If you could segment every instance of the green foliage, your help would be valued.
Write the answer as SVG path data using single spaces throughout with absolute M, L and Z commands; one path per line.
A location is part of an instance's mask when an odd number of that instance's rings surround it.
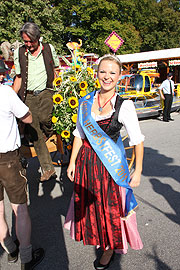
M 165 49 L 179 47 L 180 37 L 179 39 L 180 33 L 180 22 L 179 11 L 180 5 L 179 1 L 165 0 L 160 1 L 152 0 L 135 0 L 136 4 L 136 10 L 134 10 L 134 26 L 139 32 L 142 39 L 141 50 L 142 51 Z
M 78 41 L 79 37 L 83 42 L 82 49 L 87 53 L 95 53 L 102 55 L 109 52 L 111 50 L 103 43 L 113 30 L 124 39 L 124 43 L 117 52 L 117 54 L 133 53 L 143 51 L 171 48 L 179 47 L 180 37 L 180 1 L 174 0 L 133 0 L 129 1 L 125 0 L 37 0 L 4 0 L 0 0 L 1 9 L 0 10 L 0 42 L 7 41 L 11 43 L 18 39 L 20 41 L 19 30 L 24 23 L 28 21 L 34 21 L 40 28 L 44 41 L 50 42 L 61 55 L 69 52 L 65 44 L 70 41 Z
M 45 0 L 34 0 L 28 1 L 20 0 L 0 1 L 0 42 L 7 41 L 12 43 L 16 40 L 21 40 L 19 35 L 19 31 L 22 26 L 25 22 L 30 21 L 36 23 L 39 27 L 41 31 L 41 35 L 44 41 L 52 44 L 55 48 L 58 53 L 62 53 L 63 49 L 62 44 L 61 34 L 64 28 L 62 23 L 60 14 L 58 9 L 52 5 L 51 1 Z

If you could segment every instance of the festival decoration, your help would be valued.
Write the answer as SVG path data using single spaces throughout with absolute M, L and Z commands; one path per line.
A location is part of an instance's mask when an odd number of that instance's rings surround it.
M 113 52 L 116 53 L 116 52 L 120 47 L 123 43 L 124 41 L 114 30 L 105 41 L 105 44 L 109 47 L 110 47 Z
M 76 48 L 72 51 L 71 49 L 72 59 L 72 64 L 66 59 L 68 64 L 70 68 L 64 71 L 65 72 L 60 72 L 58 77 L 53 81 L 55 94 L 53 96 L 54 109 L 52 118 L 53 128 L 56 133 L 61 135 L 62 141 L 65 141 L 68 146 L 72 143 L 73 134 L 72 133 L 76 126 L 77 117 L 78 111 L 79 99 L 92 91 L 96 88 L 99 88 L 99 83 L 94 72 L 92 68 L 86 65 L 83 59 L 79 58 L 77 63 L 76 52 L 77 54 Z

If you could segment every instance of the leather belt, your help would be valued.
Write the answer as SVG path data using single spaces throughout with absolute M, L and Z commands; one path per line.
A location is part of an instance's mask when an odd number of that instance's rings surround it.
M 38 95 L 46 89 L 42 90 L 38 90 L 34 91 L 26 90 L 26 93 L 32 95 L 37 96 Z

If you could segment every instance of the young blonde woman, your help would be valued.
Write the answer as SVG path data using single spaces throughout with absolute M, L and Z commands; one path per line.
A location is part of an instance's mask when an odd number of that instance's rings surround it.
M 74 134 L 74 140 L 71 158 L 67 171 L 68 178 L 74 182 L 74 191 L 65 223 L 65 228 L 71 229 L 71 236 L 77 241 L 83 241 L 84 245 L 93 245 L 102 249 L 103 253 L 100 259 L 95 260 L 94 265 L 95 269 L 100 270 L 107 269 L 112 261 L 114 256 L 114 252 L 127 253 L 127 241 L 133 249 L 141 249 L 143 246 L 137 229 L 136 220 L 136 215 L 133 209 L 137 208 L 137 204 L 133 194 L 132 188 L 139 186 L 141 177 L 143 157 L 143 145 L 144 137 L 141 132 L 133 102 L 129 100 L 123 100 L 116 92 L 116 86 L 121 77 L 121 63 L 117 57 L 113 55 L 106 55 L 100 58 L 98 69 L 98 77 L 101 87 L 99 91 L 95 91 L 82 98 L 80 101 L 77 124 Z M 120 134 L 120 130 L 123 125 L 126 129 L 129 137 L 129 144 L 134 145 L 136 154 L 135 169 L 131 177 L 129 174 L 125 153 Z

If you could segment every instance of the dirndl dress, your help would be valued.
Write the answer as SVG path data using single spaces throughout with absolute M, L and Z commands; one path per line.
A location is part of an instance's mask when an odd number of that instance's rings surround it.
M 128 233 L 128 231 L 124 217 L 125 211 L 125 189 L 117 185 L 91 146 L 87 139 L 83 139 L 83 144 L 80 149 L 77 157 L 76 164 L 74 187 L 74 191 L 64 226 L 66 228 L 71 230 L 71 236 L 77 241 L 83 241 L 84 245 L 93 245 L 99 247 L 103 250 L 105 250 L 109 248 L 123 253 L 127 253 L 127 242 L 132 242 L 132 248 L 138 249 L 142 248 L 142 243 L 137 228 L 135 211 L 131 217 L 133 225 L 132 232 Z M 115 141 L 116 141 L 119 136 L 119 131 L 122 125 L 116 121 L 117 116 L 119 112 L 120 106 L 117 111 L 108 119 L 102 120 L 97 122 L 102 129 Z M 131 237 L 134 239 L 129 241 Z

